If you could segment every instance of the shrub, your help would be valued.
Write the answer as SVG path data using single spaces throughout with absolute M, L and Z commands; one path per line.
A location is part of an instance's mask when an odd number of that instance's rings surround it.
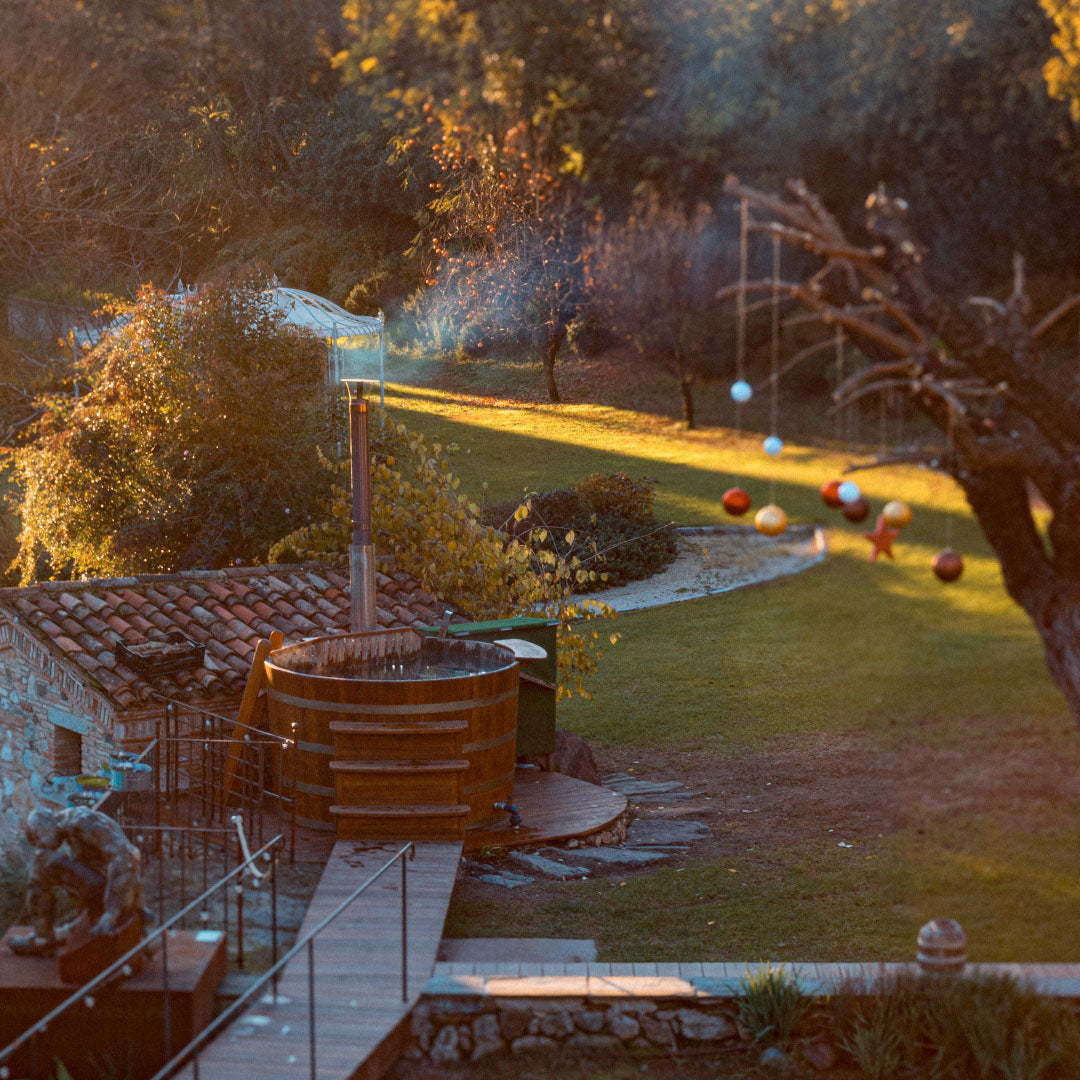
M 594 473 L 584 480 L 572 485 L 572 489 L 579 494 L 590 511 L 599 515 L 616 515 L 632 521 L 650 522 L 654 520 L 653 503 L 655 481 L 644 478 L 635 482 L 626 473 L 618 472 L 613 474 Z
M 558 555 L 573 550 L 580 561 L 581 576 L 575 575 L 572 585 L 575 592 L 590 592 L 649 577 L 668 566 L 677 554 L 677 541 L 669 525 L 656 523 L 652 510 L 652 481 L 633 481 L 624 474 L 596 474 L 568 489 L 535 493 L 527 497 L 525 516 L 515 516 L 516 504 L 504 503 L 489 507 L 483 514 L 485 522 Z
M 1080 1074 L 1080 1024 L 1068 1008 L 1027 988 L 1008 975 L 983 975 L 965 978 L 944 976 L 929 978 L 907 976 L 882 980 L 865 987 L 849 987 L 834 998 L 842 1045 L 868 1077 L 886 1080 L 891 1077 L 998 1078 L 1013 1080 L 1068 1080 Z
M 47 572 L 96 577 L 214 567 L 257 559 L 271 539 L 315 508 L 322 478 L 314 450 L 326 433 L 323 382 L 325 347 L 314 335 L 286 325 L 257 274 L 203 287 L 179 304 L 161 293 L 146 288 L 118 326 L 76 368 L 84 391 L 79 399 L 54 393 L 40 402 L 45 412 L 18 446 L 3 452 L 21 522 L 18 564 L 24 584 Z

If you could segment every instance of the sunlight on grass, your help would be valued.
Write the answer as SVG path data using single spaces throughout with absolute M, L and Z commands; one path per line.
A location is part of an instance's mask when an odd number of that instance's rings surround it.
M 776 497 L 793 518 L 828 523 L 831 554 L 824 565 L 792 579 L 709 599 L 619 617 L 623 640 L 609 652 L 593 684 L 596 702 L 571 701 L 560 710 L 561 722 L 594 739 L 613 744 L 676 745 L 685 738 L 706 736 L 733 747 L 800 732 L 853 730 L 886 742 L 914 723 L 925 737 L 956 739 L 955 721 L 976 716 L 981 730 L 1008 723 L 1018 714 L 1034 718 L 1061 714 L 1062 702 L 1045 671 L 1040 645 L 1026 616 L 1003 592 L 999 568 L 956 486 L 947 479 L 913 467 L 858 473 L 857 480 L 871 499 L 903 498 L 914 508 L 914 519 L 895 546 L 896 560 L 869 564 L 863 530 L 823 507 L 818 486 L 839 473 L 852 456 L 832 449 L 788 446 L 777 463 L 761 453 L 758 439 L 717 428 L 688 433 L 652 416 L 592 405 L 523 405 L 509 400 L 394 386 L 387 396 L 393 413 L 441 442 L 457 444 L 453 463 L 475 497 L 486 480 L 491 499 L 507 498 L 529 489 L 561 487 L 596 470 L 657 477 L 657 514 L 695 523 L 729 523 L 720 503 L 722 492 L 740 475 L 758 502 L 768 495 L 767 473 L 776 467 Z M 948 539 L 965 555 L 966 571 L 960 582 L 946 587 L 934 578 L 929 561 Z
M 493 501 L 566 485 L 596 471 L 655 477 L 657 515 L 685 523 L 730 523 L 719 501 L 725 488 L 740 480 L 759 506 L 774 491 L 792 519 L 826 524 L 831 554 L 824 562 L 798 575 L 734 592 L 618 616 L 621 637 L 589 684 L 596 700 L 562 703 L 558 721 L 614 753 L 686 750 L 706 759 L 799 744 L 800 738 L 842 736 L 867 751 L 929 747 L 966 752 L 992 740 L 1033 739 L 1060 748 L 1062 765 L 1077 756 L 1077 732 L 1046 670 L 1040 643 L 1026 615 L 1005 595 L 997 563 L 953 482 L 917 468 L 879 470 L 855 475 L 877 512 L 885 498 L 903 498 L 915 516 L 894 547 L 896 559 L 870 564 L 863 530 L 822 506 L 818 487 L 859 457 L 836 448 L 789 445 L 777 463 L 762 454 L 758 439 L 717 428 L 688 433 L 658 415 L 587 405 L 534 405 L 443 391 L 392 388 L 387 400 L 396 416 L 443 443 L 455 443 L 454 465 L 477 498 L 484 480 Z M 534 900 L 525 892 L 453 903 L 446 933 L 479 936 L 535 935 L 596 938 L 604 960 L 891 960 L 911 958 L 918 928 L 932 917 L 957 917 L 967 930 L 975 960 L 1073 960 L 1077 886 L 1074 854 L 1080 847 L 1074 806 L 1045 805 L 1034 792 L 1028 805 L 1041 825 L 983 820 L 911 820 L 886 836 L 852 837 L 854 848 L 840 848 L 834 835 L 758 848 L 632 875 L 566 883 Z M 946 587 L 932 575 L 930 560 L 947 542 L 963 553 L 966 569 L 961 581 Z

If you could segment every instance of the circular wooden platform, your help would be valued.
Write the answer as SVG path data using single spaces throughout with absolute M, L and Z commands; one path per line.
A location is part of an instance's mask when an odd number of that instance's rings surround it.
M 536 769 L 517 768 L 514 779 L 513 800 L 524 822 L 518 829 L 510 828 L 508 814 L 504 824 L 466 830 L 464 845 L 466 853 L 486 848 L 510 848 L 529 847 L 586 835 L 611 825 L 627 808 L 627 798 L 614 791 L 557 773 Z

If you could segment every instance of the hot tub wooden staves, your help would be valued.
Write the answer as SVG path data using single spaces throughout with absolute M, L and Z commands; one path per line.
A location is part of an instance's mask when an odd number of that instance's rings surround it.
M 509 650 L 485 642 L 424 638 L 410 630 L 387 630 L 317 639 L 274 651 L 266 662 L 271 730 L 297 741 L 296 766 L 297 817 L 301 824 L 330 830 L 343 838 L 461 840 L 467 829 L 482 828 L 506 817 L 493 809 L 493 803 L 511 800 L 513 790 L 519 666 Z M 418 661 L 467 672 L 432 678 L 379 678 L 373 669 Z

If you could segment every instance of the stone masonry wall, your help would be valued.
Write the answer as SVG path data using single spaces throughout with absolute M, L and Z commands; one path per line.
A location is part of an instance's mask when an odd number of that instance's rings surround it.
M 100 708 L 90 709 L 84 695 L 63 686 L 64 680 L 50 676 L 22 655 L 14 644 L 0 640 L 0 858 L 21 846 L 22 823 L 33 806 L 63 802 L 66 792 L 53 783 L 58 728 L 78 733 L 82 741 L 81 771 L 97 772 L 115 750 L 114 724 L 102 716 Z
M 413 1011 L 410 1043 L 405 1056 L 428 1059 L 440 1065 L 475 1061 L 492 1053 L 528 1054 L 538 1051 L 554 1051 L 561 1047 L 578 1051 L 661 1050 L 672 1053 L 689 1047 L 719 1049 L 742 1044 L 732 1001 L 692 1007 L 677 1001 L 637 999 L 604 1001 L 586 1000 L 467 997 L 424 997 Z

